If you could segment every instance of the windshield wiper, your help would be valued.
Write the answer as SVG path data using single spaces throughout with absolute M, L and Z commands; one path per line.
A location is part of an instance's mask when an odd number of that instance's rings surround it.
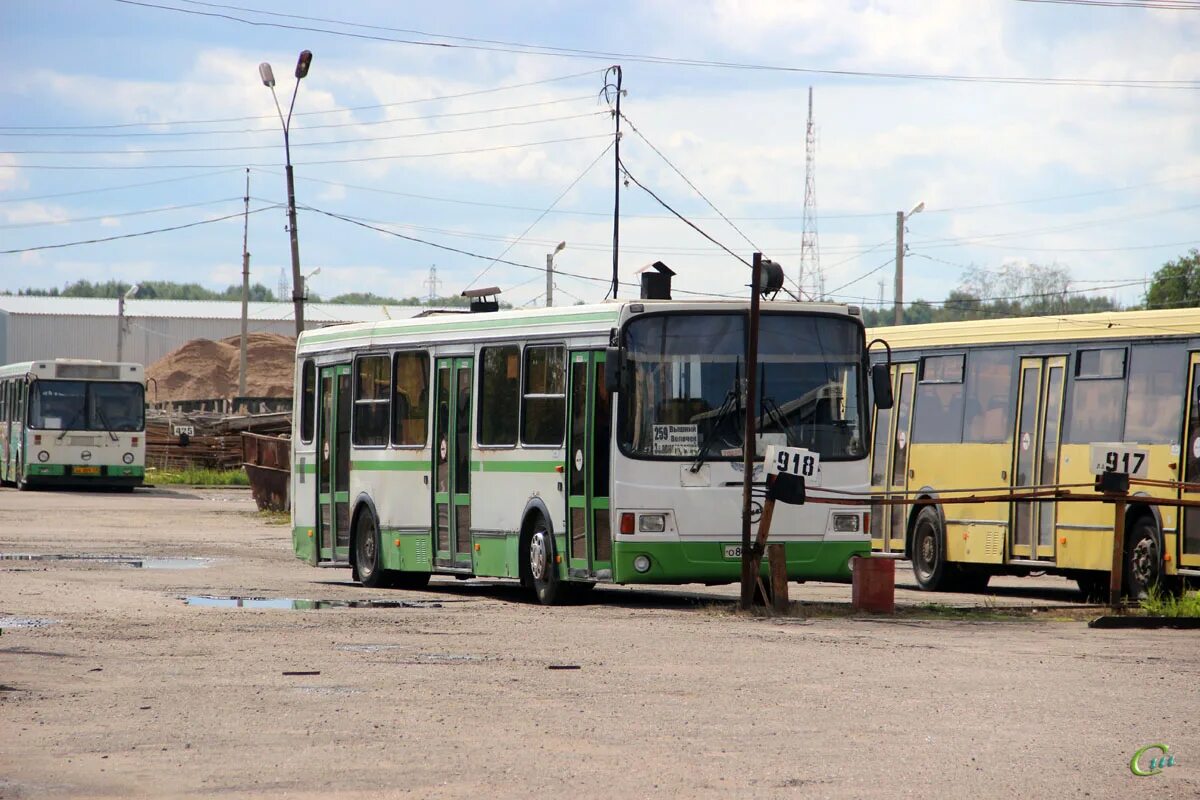
M 62 432 L 56 437 L 56 441 L 61 441 L 62 439 L 71 428 L 72 424 L 83 415 L 84 411 L 80 409 L 72 416 L 63 428 Z
M 713 424 L 708 431 L 696 457 L 689 468 L 691 473 L 697 473 L 705 462 L 709 451 L 724 420 L 730 412 L 736 412 L 740 407 L 740 357 L 735 364 L 735 375 L 733 385 L 726 395 L 713 420 Z
M 112 427 L 105 414 L 102 407 L 98 406 L 96 408 L 96 412 L 104 426 L 107 433 L 112 441 L 117 442 L 118 438 L 112 430 Z

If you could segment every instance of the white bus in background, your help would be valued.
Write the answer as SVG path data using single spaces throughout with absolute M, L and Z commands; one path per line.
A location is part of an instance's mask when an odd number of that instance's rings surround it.
M 602 583 L 729 583 L 740 579 L 745 353 L 749 302 L 628 300 L 589 306 L 440 316 L 329 327 L 301 334 L 297 350 L 291 496 L 294 552 L 313 566 L 350 566 L 363 585 L 422 587 L 432 574 L 513 578 L 534 589 L 542 603 L 551 604 L 574 588 Z M 771 444 L 808 448 L 819 453 L 823 488 L 867 490 L 870 433 L 864 331 L 857 308 L 836 304 L 764 302 L 759 345 L 760 449 L 754 482 L 762 486 L 761 446 Z M 777 507 L 770 539 L 784 543 L 791 579 L 848 579 L 850 558 L 870 552 L 869 525 L 863 507 L 816 505 Z
M 22 489 L 41 486 L 110 487 L 130 490 L 143 483 L 145 458 L 145 407 L 144 370 L 141 364 L 71 359 L 50 359 L 0 366 L 0 481 Z

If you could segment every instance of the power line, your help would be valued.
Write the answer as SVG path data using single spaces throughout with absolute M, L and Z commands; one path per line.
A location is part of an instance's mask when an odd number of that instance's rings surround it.
M 614 145 L 616 142 L 610 142 L 567 187 L 560 192 L 547 209 L 540 214 L 525 229 L 516 239 L 509 243 L 501 253 L 467 284 L 466 288 L 470 288 L 485 274 L 492 268 L 498 259 L 505 255 L 518 243 L 545 217 L 547 213 L 573 189 Z
M 107 192 L 193 180 L 238 172 L 243 168 L 225 168 L 209 173 L 197 174 L 117 186 L 78 190 L 67 192 L 56 193 L 0 199 L 0 204 L 9 203 L 25 202 L 29 201 Z
M 293 126 L 292 131 L 374 126 L 506 112 L 595 99 L 591 94 L 531 103 L 471 110 L 373 120 Z M 30 131 L 8 132 L 0 126 L 0 137 L 33 137 L 118 139 L 152 137 L 193 137 L 211 135 L 225 135 L 247 133 L 266 133 L 278 135 L 278 126 L 271 127 L 203 130 L 195 131 L 150 131 L 119 133 L 95 133 Z M 313 113 L 337 113 L 333 112 L 308 112 Z
M 411 159 L 418 159 L 492 152 L 554 144 L 592 140 L 600 138 L 610 138 L 610 134 L 597 134 L 489 147 L 428 153 L 402 154 L 295 162 L 296 166 L 311 166 Z M 222 164 L 118 165 L 64 165 L 20 164 L 21 169 L 72 170 L 140 170 L 163 169 L 197 169 L 218 167 L 223 169 L 268 168 L 276 165 L 256 163 L 238 165 Z M 114 0 L 119 3 L 127 0 Z
M 78 218 L 45 220 L 32 222 L 0 224 L 0 229 L 19 229 L 35 227 L 92 222 L 100 220 L 113 219 L 200 207 L 225 203 L 242 200 L 242 197 L 231 197 L 185 204 L 134 211 L 114 213 Z
M 372 137 L 365 137 L 309 142 L 291 143 L 293 149 L 311 147 L 390 141 L 486 131 L 512 127 L 519 127 L 567 121 L 600 116 L 607 116 L 608 112 L 599 111 L 534 120 L 515 121 L 467 128 L 428 131 Z M 278 150 L 278 144 L 182 148 L 138 149 L 105 150 L 79 149 L 9 150 L 0 153 L 12 155 L 147 155 L 241 151 L 254 150 Z
M 545 79 L 445 95 L 440 95 L 388 103 L 299 112 L 292 114 L 296 118 L 316 115 L 345 113 L 357 111 L 374 110 L 470 97 L 559 82 L 596 74 L 595 68 L 586 71 Z M 271 115 L 150 122 L 135 122 L 92 125 L 56 126 L 0 126 L 0 131 L 106 130 L 131 127 L 162 127 L 180 125 L 194 125 L 277 119 Z
M 1140 8 L 1156 10 L 1183 10 L 1200 11 L 1200 3 L 1183 0 L 1017 0 L 1021 2 L 1055 4 L 1100 7 L 1131 8 Z
M 444 40 L 414 39 L 248 19 L 225 13 L 182 8 L 137 0 L 113 0 L 123 4 L 232 21 L 251 26 L 317 33 L 369 41 L 376 41 L 452 50 L 456 49 L 568 58 L 579 58 L 679 66 L 864 78 L 1000 84 L 1124 88 L 1176 89 L 1194 90 L 1200 88 L 1200 80 L 1134 80 L 1039 77 L 1020 78 L 1004 76 L 890 72 L 862 70 L 811 68 L 783 65 L 658 56 L 479 39 L 401 29 L 385 29 L 335 20 L 323 20 L 337 25 L 374 30 L 388 30 Z M 206 7 L 242 10 L 265 16 L 285 17 L 278 13 L 210 3 Z
M 885 262 L 852 280 L 839 286 L 827 293 L 827 296 L 836 296 L 836 292 L 846 288 L 876 273 L 895 261 L 895 257 L 891 257 Z
M 278 207 L 279 206 L 266 206 L 246 212 L 239 212 L 225 216 L 183 224 L 144 231 L 98 238 L 54 244 L 4 250 L 0 250 L 0 255 L 16 254 L 107 242 L 175 231 L 228 220 L 236 218 L 242 218 L 244 213 L 256 213 Z

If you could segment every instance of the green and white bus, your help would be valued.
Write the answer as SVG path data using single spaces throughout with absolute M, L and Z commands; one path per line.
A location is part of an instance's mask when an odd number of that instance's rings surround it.
M 432 574 L 519 579 L 549 605 L 574 588 L 605 584 L 729 583 L 740 577 L 746 337 L 750 302 L 626 300 L 588 306 L 437 316 L 329 327 L 303 333 L 298 343 L 290 494 L 295 555 L 315 566 L 349 566 L 365 586 L 423 587 Z M 800 446 L 819 453 L 823 488 L 868 489 L 869 422 L 864 330 L 857 307 L 833 304 L 764 302 L 762 308 L 758 357 L 760 445 L 753 480 L 763 485 L 762 445 Z M 863 507 L 812 504 L 776 508 L 770 538 L 785 545 L 789 578 L 847 580 L 851 557 L 870 553 L 869 520 Z
M 145 456 L 145 409 L 144 370 L 141 364 L 72 359 L 53 359 L 12 364 L 0 367 L 0 481 L 22 489 L 39 486 L 75 486 L 131 488 L 143 484 Z

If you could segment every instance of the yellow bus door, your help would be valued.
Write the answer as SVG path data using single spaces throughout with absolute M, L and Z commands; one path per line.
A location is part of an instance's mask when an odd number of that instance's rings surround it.
M 906 491 L 908 478 L 908 455 L 911 444 L 911 424 L 914 389 L 916 381 L 916 364 L 901 364 L 896 368 L 895 389 L 895 413 L 890 415 L 893 424 L 890 433 L 890 446 L 888 450 L 888 468 L 885 475 L 888 496 Z M 905 548 L 909 505 L 888 505 L 883 508 L 881 516 L 881 531 L 887 531 L 886 552 L 903 553 Z
M 1188 385 L 1186 428 L 1183 442 L 1185 450 L 1184 457 L 1180 460 L 1181 480 L 1193 488 L 1180 491 L 1181 499 L 1200 501 L 1200 489 L 1194 488 L 1200 484 L 1200 353 L 1191 353 Z M 1185 568 L 1200 568 L 1200 507 L 1181 508 L 1182 531 L 1178 566 Z
M 1016 435 L 1013 442 L 1014 451 L 1011 485 L 1015 488 L 1056 483 L 1058 471 L 1066 358 L 1062 356 L 1040 358 L 1022 358 L 1021 364 Z M 1051 560 L 1055 558 L 1056 504 L 1052 501 L 1012 503 L 1010 552 L 1013 558 Z

